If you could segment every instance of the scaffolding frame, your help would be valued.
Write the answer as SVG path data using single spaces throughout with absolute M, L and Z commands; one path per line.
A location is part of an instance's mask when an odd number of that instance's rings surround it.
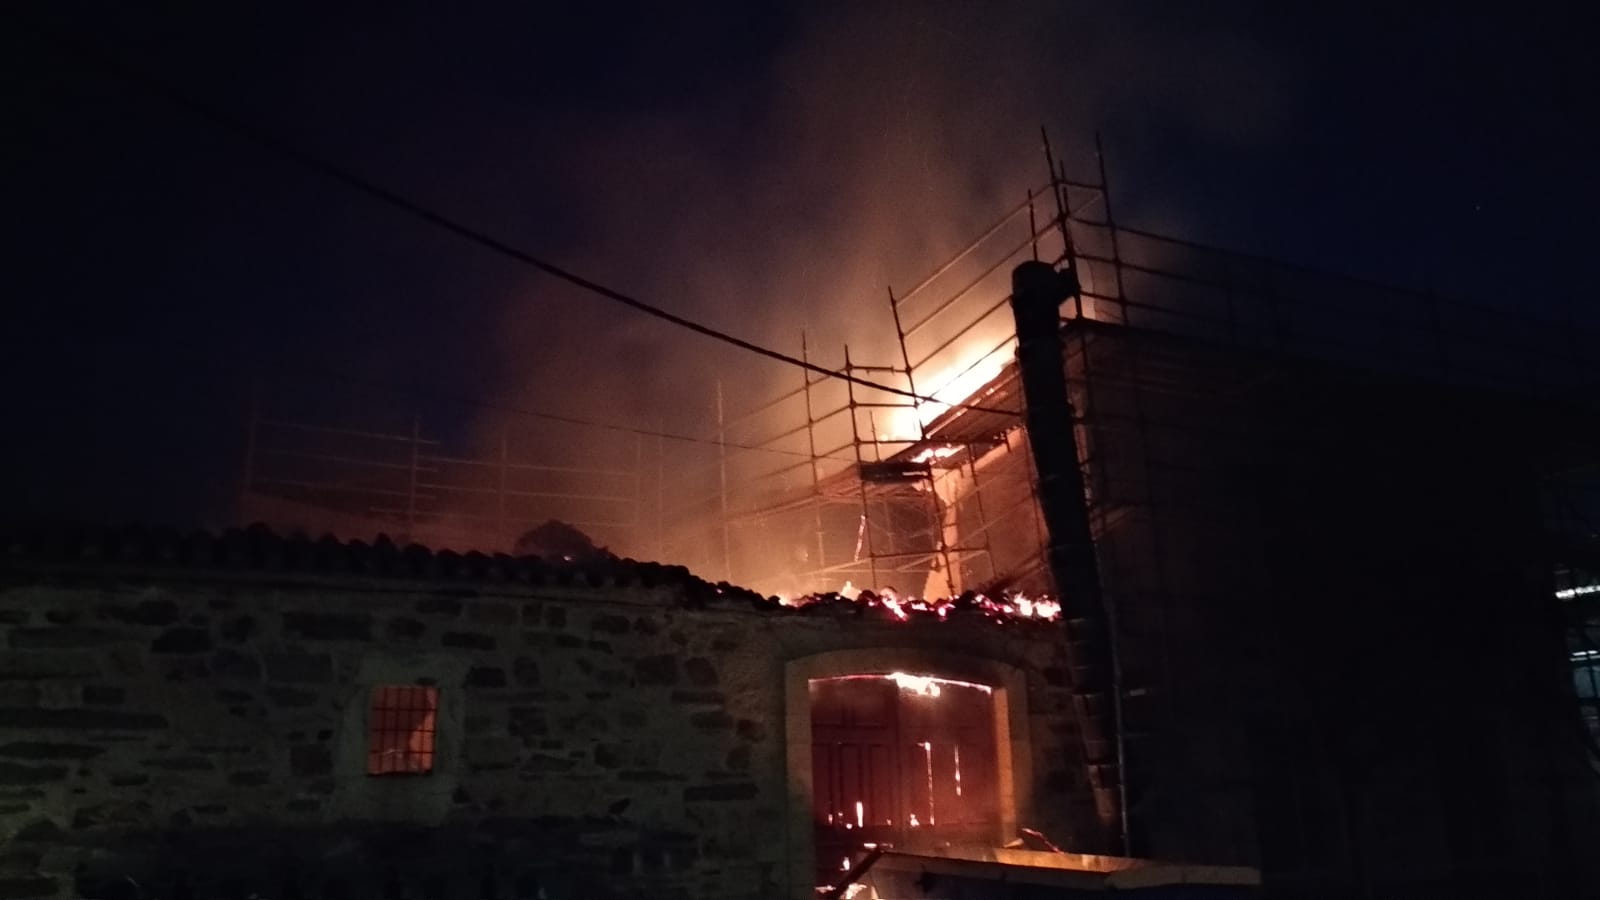
M 1119 771 L 1137 770 L 1150 705 L 1183 690 L 1176 649 L 1181 610 L 1181 546 L 1171 522 L 1224 521 L 1227 498 L 1172 490 L 1174 473 L 1200 482 L 1208 461 L 1172 457 L 1173 433 L 1205 440 L 1233 438 L 1204 415 L 1173 415 L 1172 400 L 1191 396 L 1189 363 L 1161 350 L 1164 338 L 1240 361 L 1219 383 L 1260 384 L 1290 366 L 1321 365 L 1400 382 L 1465 388 L 1507 400 L 1529 398 L 1581 421 L 1600 414 L 1600 334 L 1586 327 L 1218 248 L 1118 223 L 1097 141 L 1094 179 L 1070 180 L 1062 163 L 1047 157 L 1050 179 L 924 279 L 903 292 L 887 290 L 892 341 L 853 336 L 824 374 L 802 369 L 795 385 L 744 409 L 730 410 L 720 384 L 714 401 L 715 439 L 704 443 L 633 442 L 633 462 L 620 470 L 575 468 L 564 474 L 631 479 L 623 491 L 533 491 L 512 486 L 512 473 L 559 468 L 528 460 L 474 458 L 446 454 L 414 418 L 409 432 L 346 432 L 400 448 L 399 457 L 366 466 L 391 481 L 318 483 L 322 488 L 370 493 L 369 511 L 401 524 L 411 539 L 427 540 L 426 522 L 444 496 L 497 497 L 496 532 L 504 543 L 510 502 L 570 500 L 625 507 L 619 520 L 568 518 L 575 526 L 626 529 L 624 548 L 778 595 L 888 587 L 910 594 L 1008 589 L 1053 593 L 1045 554 L 1048 542 L 1036 498 L 1037 471 L 1027 449 L 1009 306 L 1009 270 L 1027 258 L 1073 267 L 1081 289 L 1062 312 L 1061 325 L 1091 530 L 1097 538 L 1141 528 L 1140 557 L 1102 564 L 1115 645 L 1128 653 L 1115 661 Z M 1558 590 L 1600 587 L 1600 530 L 1582 513 L 1600 510 L 1600 431 L 1581 428 L 1575 468 L 1587 476 L 1545 479 Z M 1567 605 L 1574 675 L 1600 758 L 1600 594 L 1576 594 Z M 283 451 L 266 439 L 270 429 L 300 426 L 255 416 L 246 461 L 246 487 L 308 488 L 263 476 L 265 462 Z M 452 487 L 440 473 L 456 463 L 498 475 L 498 488 Z M 334 467 L 361 462 L 332 451 L 302 452 L 301 458 Z M 824 359 L 802 332 L 798 355 L 809 365 Z M 853 379 L 874 380 L 922 399 L 862 386 Z M 1109 367 L 1102 352 L 1112 340 L 1123 345 Z
M 502 428 L 486 452 L 452 448 L 425 430 L 422 416 L 412 412 L 407 431 L 328 425 L 289 412 L 267 413 L 272 383 L 258 379 L 252 392 L 238 502 L 240 517 L 285 528 L 335 532 L 346 539 L 369 539 L 381 533 L 400 543 L 418 543 L 438 549 L 511 552 L 522 533 L 555 518 L 590 534 L 601 545 L 637 546 L 645 542 L 653 528 L 648 516 L 660 509 L 649 501 L 643 434 L 636 434 L 612 465 L 570 465 L 513 452 L 510 433 Z
M 1585 405 L 1600 381 L 1600 354 L 1586 353 L 1600 335 L 1573 324 L 1233 251 L 1117 223 L 1098 137 L 1093 177 L 1073 179 L 1046 148 L 1049 180 L 903 293 L 888 289 L 892 344 L 877 343 L 898 359 L 888 364 L 862 363 L 861 352 L 845 348 L 833 373 L 882 381 L 933 401 L 916 401 L 805 371 L 797 386 L 730 415 L 719 414 L 717 459 L 668 467 L 693 484 L 696 470 L 716 465 L 720 484 L 703 496 L 664 499 L 665 520 L 680 525 L 658 541 L 664 555 L 776 594 L 837 590 L 845 580 L 857 586 L 944 586 L 950 593 L 1006 586 L 1048 591 L 1040 552 L 1030 566 L 995 562 L 995 533 L 1032 516 L 1028 473 L 991 475 L 1000 451 L 1013 453 L 1021 418 L 986 422 L 962 403 L 1020 410 L 1020 394 L 1007 381 L 1015 346 L 1009 315 L 1009 270 L 1025 258 L 1072 264 L 1082 287 L 1061 321 L 1173 336 L 1252 354 L 1317 361 L 1378 373 Z M 767 527 L 798 512 L 810 535 L 806 564 L 781 567 L 734 559 L 738 532 Z M 1080 428 L 1128 427 L 1150 440 L 1144 415 L 1094 411 L 1095 376 L 1081 378 Z M 1113 487 L 1086 450 L 1091 513 L 1102 525 L 1117 513 L 1095 505 Z M 1157 390 L 1173 373 L 1135 359 L 1138 390 Z M 843 554 L 825 536 L 852 515 L 860 538 Z M 748 464 L 766 448 L 798 456 L 767 468 Z M 957 528 L 953 519 L 964 504 L 976 520 Z M 817 353 L 802 333 L 800 356 L 816 363 Z M 1081 350 L 1092 333 L 1085 327 L 1068 336 Z M 717 559 L 695 549 L 708 544 L 724 548 Z M 1002 493 L 1021 493 L 1015 503 L 996 502 Z M 1052 205 L 1052 215 L 1040 216 L 1039 201 Z

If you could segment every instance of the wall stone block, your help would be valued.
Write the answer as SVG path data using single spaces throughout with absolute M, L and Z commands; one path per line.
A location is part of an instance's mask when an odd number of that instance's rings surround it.
M 297 777 L 304 777 L 326 775 L 333 771 L 333 757 L 331 752 L 325 745 L 317 744 L 294 746 L 290 751 L 290 773 Z
M 0 653 L 0 681 L 59 679 L 93 677 L 100 674 L 100 664 L 94 655 L 82 652 L 34 651 Z
M 516 607 L 508 603 L 481 602 L 474 603 L 467 607 L 467 620 L 476 624 L 502 626 L 508 626 L 516 624 L 518 620 L 518 611 Z
M 758 796 L 760 790 L 756 784 L 749 782 L 738 782 L 736 783 L 719 783 L 686 787 L 683 792 L 683 799 L 685 803 L 702 802 L 728 802 L 748 800 Z
M 184 756 L 180 757 L 145 759 L 140 764 L 151 769 L 188 772 L 205 771 L 212 771 L 217 768 L 216 764 L 209 758 L 201 756 Z
M 96 627 L 63 626 L 59 627 L 22 627 L 12 629 L 9 636 L 9 644 L 13 649 L 24 650 L 43 649 L 94 648 L 138 639 L 136 634 L 128 631 Z
M 591 630 L 599 633 L 616 634 L 628 634 L 633 626 L 627 616 L 611 614 L 601 614 L 595 616 L 591 623 Z
M 118 731 L 164 729 L 170 724 L 165 716 L 158 714 L 95 709 L 10 709 L 0 709 L 0 722 L 11 728 L 51 730 L 80 730 L 84 729 Z
M 418 620 L 406 617 L 397 617 L 389 620 L 386 625 L 385 632 L 390 639 L 396 640 L 409 641 L 421 638 L 426 631 L 426 625 Z
M 508 733 L 514 736 L 539 736 L 549 734 L 548 722 L 545 711 L 541 708 L 525 707 L 513 707 L 509 711 Z
M 0 786 L 11 786 L 44 784 L 59 781 L 65 778 L 69 770 L 63 766 L 32 766 L 0 761 Z
M 496 667 L 473 667 L 468 671 L 465 683 L 466 687 L 489 688 L 498 688 L 507 686 L 507 678 L 504 669 Z
M 18 741 L 0 745 L 0 757 L 6 757 L 24 759 L 60 759 L 87 760 L 103 754 L 107 751 L 103 746 L 78 743 L 61 743 L 30 741 Z
M 318 684 L 331 682 L 333 678 L 333 660 L 331 655 L 324 653 L 291 653 L 266 653 L 263 659 L 269 680 L 276 682 Z
M 691 684 L 700 687 L 716 685 L 719 679 L 715 666 L 708 659 L 701 657 L 694 657 L 685 661 L 684 670 Z
M 670 686 L 678 682 L 678 659 L 676 655 L 665 654 L 646 657 L 638 660 L 635 665 L 635 677 L 641 686 L 651 685 Z
M 527 657 L 516 657 L 513 666 L 513 676 L 516 683 L 520 686 L 528 686 L 540 684 L 541 679 L 541 671 L 538 662 L 534 659 Z
M 110 706 L 122 705 L 126 700 L 126 690 L 122 687 L 106 685 L 87 685 L 82 688 L 82 702 L 87 705 Z
M 419 600 L 415 606 L 416 612 L 423 615 L 450 617 L 456 617 L 461 614 L 463 607 L 462 601 L 458 598 L 445 595 L 434 595 Z
M 496 646 L 496 639 L 491 635 L 475 632 L 446 632 L 441 639 L 441 643 L 444 647 L 487 651 L 494 650 Z
M 267 698 L 276 706 L 286 708 L 309 707 L 315 705 L 321 697 L 317 692 L 302 689 L 273 686 L 266 689 Z
M 239 615 L 226 620 L 219 628 L 219 633 L 224 640 L 234 643 L 242 643 L 248 641 L 256 631 L 257 621 L 252 615 Z
M 190 654 L 206 652 L 212 647 L 211 637 L 206 630 L 190 627 L 179 627 L 167 630 L 155 638 L 150 645 L 150 652 L 160 654 Z
M 98 611 L 98 617 L 127 624 L 155 626 L 171 625 L 178 620 L 179 612 L 176 604 L 166 600 L 147 600 L 136 604 L 103 606 Z
M 209 670 L 212 675 L 220 679 L 254 681 L 261 677 L 261 667 L 255 658 L 235 650 L 223 649 L 214 652 L 209 661 Z
M 57 881 L 51 878 L 35 877 L 13 878 L 0 878 L 0 900 L 30 900 L 30 898 L 52 898 L 58 895 L 60 889 Z
M 372 623 L 371 615 L 299 611 L 283 613 L 283 627 L 286 634 L 308 640 L 325 641 L 371 641 Z

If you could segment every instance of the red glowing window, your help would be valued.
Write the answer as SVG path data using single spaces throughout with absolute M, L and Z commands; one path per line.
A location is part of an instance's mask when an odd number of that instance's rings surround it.
M 369 775 L 412 774 L 426 774 L 434 770 L 438 692 L 436 687 L 403 685 L 384 685 L 373 688 L 368 722 L 369 750 L 367 771 Z

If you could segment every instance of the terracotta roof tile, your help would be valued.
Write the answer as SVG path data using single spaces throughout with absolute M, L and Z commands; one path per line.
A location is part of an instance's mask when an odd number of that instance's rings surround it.
M 674 588 L 686 605 L 749 603 L 778 610 L 777 600 L 725 583 L 712 583 L 696 577 L 685 567 L 619 558 L 561 561 L 476 552 L 436 551 L 417 544 L 402 547 L 384 535 L 370 543 L 358 540 L 342 541 L 329 535 L 314 540 L 302 535 L 279 535 L 263 524 L 218 533 L 138 526 L 115 529 L 84 527 L 45 528 L 0 534 L 0 566 L 23 564 L 152 566 L 201 570 L 336 576 L 346 575 L 414 580 L 601 588 Z
M 973 594 L 929 603 L 866 591 L 851 599 L 832 592 L 787 602 L 724 582 L 711 583 L 692 574 L 686 567 L 614 557 L 573 561 L 432 549 L 414 544 L 401 547 L 385 535 L 369 542 L 279 534 L 260 524 L 218 533 L 158 527 L 58 527 L 0 533 L 0 569 L 122 567 L 251 573 L 260 575 L 343 576 L 480 585 L 496 584 L 599 589 L 660 589 L 670 593 L 683 608 L 751 608 L 771 614 L 879 621 L 931 618 L 965 621 L 1014 619 L 1013 608 Z

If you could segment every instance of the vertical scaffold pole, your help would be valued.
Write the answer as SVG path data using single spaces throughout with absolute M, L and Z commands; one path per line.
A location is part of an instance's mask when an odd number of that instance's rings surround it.
M 1122 325 L 1129 325 L 1127 298 L 1124 290 L 1122 265 L 1118 233 L 1115 222 L 1106 166 L 1100 134 L 1095 132 L 1095 149 L 1102 200 L 1112 259 L 1113 274 Z
M 723 562 L 723 580 L 732 582 L 730 544 L 728 514 L 729 510 L 728 500 L 727 444 L 725 420 L 723 383 L 719 378 L 716 383 L 716 408 L 719 466 L 719 500 L 721 543 Z
M 871 582 L 867 589 L 875 591 L 880 588 L 869 511 L 869 500 L 862 469 L 863 459 L 858 418 L 858 404 L 855 396 L 854 382 L 847 378 L 845 382 L 847 391 L 847 402 L 851 424 L 852 443 L 856 462 L 856 473 L 861 507 L 860 520 L 861 538 L 859 545 L 865 547 Z M 846 375 L 854 375 L 848 344 L 844 346 L 844 367 Z
M 240 489 L 236 518 L 243 518 L 249 505 L 249 496 L 252 491 L 254 482 L 254 472 L 261 412 L 262 379 L 258 376 L 251 382 L 246 440 Z M 240 521 L 238 525 L 243 526 L 251 523 Z
M 665 524 L 665 424 L 664 417 L 658 415 L 656 432 L 656 488 L 655 492 L 656 556 L 657 561 L 665 561 L 668 555 L 666 551 L 667 542 Z
M 824 524 L 822 518 L 821 478 L 817 450 L 815 430 L 816 423 L 813 406 L 811 390 L 813 382 L 809 369 L 802 369 L 804 405 L 807 425 L 807 434 L 812 490 L 811 503 L 816 534 L 817 556 L 812 571 L 827 569 Z M 804 363 L 810 364 L 806 332 L 801 330 L 801 356 Z M 818 585 L 808 585 L 807 589 L 819 589 Z
M 1074 259 L 1073 244 L 1069 229 L 1066 202 L 1064 195 L 1064 180 L 1059 173 L 1047 131 L 1041 127 L 1041 135 L 1046 162 L 1050 172 L 1051 190 L 1056 206 L 1056 223 L 1062 243 L 1061 255 L 1056 262 L 1069 262 L 1075 270 L 1077 264 Z M 1074 292 L 1071 299 L 1074 305 L 1074 318 L 1082 318 L 1083 313 L 1081 292 Z
M 514 539 L 510 534 L 507 505 L 509 465 L 509 438 L 506 430 L 503 429 L 500 437 L 497 494 L 497 540 L 509 553 L 513 548 Z
M 420 460 L 421 442 L 420 415 L 414 415 L 410 445 L 411 450 L 409 464 L 407 496 L 406 519 L 408 533 L 407 542 L 416 542 L 416 534 L 417 495 L 420 470 Z
M 944 510 L 939 497 L 930 462 L 927 481 L 933 518 L 936 547 L 949 595 L 954 596 L 960 593 L 957 584 L 957 574 L 952 565 L 952 559 L 944 527 Z M 891 286 L 888 290 L 888 298 L 903 363 L 908 390 L 915 396 L 917 391 L 913 365 L 909 353 L 906 336 L 899 309 L 899 304 Z M 926 424 L 920 412 L 921 401 L 913 398 L 912 405 L 919 436 L 925 443 L 928 439 Z

